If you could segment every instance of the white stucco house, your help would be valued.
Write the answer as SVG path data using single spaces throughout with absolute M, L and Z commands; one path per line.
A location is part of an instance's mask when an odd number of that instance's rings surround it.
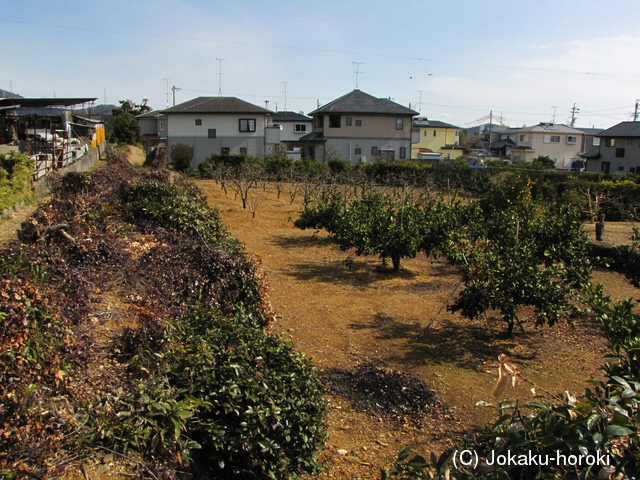
M 161 111 L 166 118 L 167 144 L 169 151 L 175 142 L 182 142 L 192 147 L 194 151 L 192 166 L 196 166 L 211 154 L 237 154 L 263 157 L 271 153 L 280 142 L 280 129 L 273 126 L 272 111 L 234 97 L 199 97 Z

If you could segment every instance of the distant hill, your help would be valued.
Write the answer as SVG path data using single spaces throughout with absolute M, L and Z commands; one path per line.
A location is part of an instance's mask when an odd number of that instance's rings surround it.
M 0 98 L 24 98 L 22 96 L 6 90 L 0 89 Z
M 114 109 L 119 107 L 111 104 L 106 105 L 102 104 L 101 105 L 97 105 L 93 107 L 88 108 L 92 115 L 112 115 Z M 79 114 L 83 111 L 88 109 L 77 109 L 78 110 L 74 110 Z

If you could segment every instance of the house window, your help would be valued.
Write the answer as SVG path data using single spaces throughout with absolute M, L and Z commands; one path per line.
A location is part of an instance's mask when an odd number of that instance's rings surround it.
M 577 136 L 567 136 L 567 141 L 566 139 L 567 144 L 576 144 L 577 142 Z
M 434 130 L 433 132 L 433 136 L 436 137 L 437 135 L 437 130 Z
M 605 141 L 605 146 L 607 147 L 611 147 L 615 146 L 615 139 L 613 138 L 607 138 Z
M 610 162 L 602 162 L 601 167 L 601 171 L 606 174 L 608 174 L 610 170 Z
M 356 119 L 355 124 L 357 127 L 362 126 L 362 120 Z
M 201 126 L 202 124 L 202 119 L 195 119 L 195 125 L 197 126 Z
M 424 130 L 424 135 L 422 136 L 426 137 L 428 134 L 428 130 Z
M 247 148 L 245 147 L 240 147 L 240 149 L 239 150 L 241 155 L 246 156 L 247 154 Z
M 399 150 L 399 158 L 402 159 L 406 159 L 406 147 L 400 147 Z
M 623 148 L 616 148 L 616 151 L 615 156 L 619 158 L 621 158 L 625 156 L 625 149 Z
M 619 171 L 623 172 L 624 170 L 624 166 L 620 166 L 618 167 L 618 171 Z
M 322 116 L 317 116 L 319 117 L 314 117 L 314 128 L 315 128 L 319 129 L 324 128 L 324 117 Z
M 159 128 L 161 131 L 163 130 L 164 126 L 162 121 L 160 121 Z
M 239 119 L 239 131 L 242 132 L 255 132 L 256 130 L 256 119 Z
M 347 126 L 352 126 L 352 117 L 348 117 L 350 116 L 346 117 L 345 124 Z
M 374 156 L 378 155 L 378 148 L 377 146 L 373 146 L 372 148 L 371 146 L 371 152 L 372 156 Z
M 521 142 L 528 142 L 528 135 L 520 135 L 519 140 Z
M 592 145 L 595 146 L 600 146 L 600 138 L 598 137 L 594 137 L 592 140 Z
M 341 128 L 341 116 L 337 114 L 332 114 L 334 115 L 329 115 L 329 128 Z
M 305 124 L 295 124 L 294 127 L 295 132 L 298 133 L 305 133 L 307 125 Z
M 216 138 L 216 129 L 208 129 L 208 138 Z
M 404 119 L 402 118 L 396 118 L 396 130 L 403 130 L 404 126 Z
M 354 154 L 359 155 L 362 153 L 360 147 L 356 147 L 354 151 Z
M 560 143 L 560 135 L 551 135 L 547 137 L 549 138 L 548 143 Z
M 230 148 L 228 147 L 225 147 L 221 148 L 221 154 L 224 155 L 229 155 L 230 153 Z

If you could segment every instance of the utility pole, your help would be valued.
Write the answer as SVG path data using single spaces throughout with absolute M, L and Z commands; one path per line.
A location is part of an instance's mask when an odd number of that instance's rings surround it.
M 219 70 L 218 74 L 219 78 L 219 85 L 218 96 L 222 96 L 221 82 L 223 73 L 222 72 L 222 61 L 226 59 L 220 58 L 215 59 L 219 62 Z
M 488 151 L 490 157 L 491 155 L 491 145 L 492 127 L 492 123 L 493 119 L 492 110 L 490 112 L 489 121 L 490 119 L 489 128 L 489 132 L 488 147 Z
M 573 128 L 575 126 L 576 116 L 579 112 L 581 110 L 578 108 L 576 108 L 576 104 L 574 103 L 572 108 L 571 111 L 571 117 L 570 126 Z
M 175 86 L 172 86 L 173 102 L 173 106 L 175 106 L 176 102 L 176 96 L 174 95 L 177 93 L 175 92 L 180 90 L 181 89 Z
M 355 76 L 356 81 L 355 84 L 355 88 L 358 89 L 359 89 L 359 75 L 360 71 L 359 70 L 359 66 L 364 63 L 362 62 L 351 62 L 356 65 Z
M 556 115 L 556 108 L 557 110 L 558 106 L 552 106 L 553 112 L 552 123 L 555 123 Z
M 636 122 L 638 118 L 639 115 L 640 99 L 637 99 L 635 105 L 633 121 Z
M 421 115 L 422 101 L 422 90 L 418 90 L 419 94 L 419 97 L 418 110 Z

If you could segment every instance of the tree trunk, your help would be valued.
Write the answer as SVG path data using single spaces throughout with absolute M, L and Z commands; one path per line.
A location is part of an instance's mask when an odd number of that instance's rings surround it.
M 399 272 L 400 268 L 400 256 L 398 255 L 392 255 L 391 258 L 392 259 L 393 267 L 394 272 Z

